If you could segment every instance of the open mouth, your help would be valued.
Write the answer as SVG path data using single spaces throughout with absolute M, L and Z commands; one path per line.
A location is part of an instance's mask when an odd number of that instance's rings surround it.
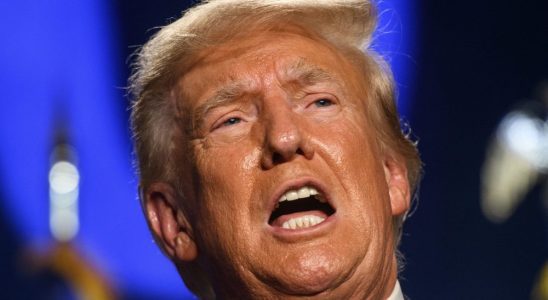
M 323 222 L 330 216 L 335 213 L 335 209 L 327 202 L 324 196 L 316 188 L 309 186 L 305 186 L 295 190 L 287 190 L 280 198 L 276 206 L 269 219 L 269 225 L 276 227 L 281 227 L 285 229 L 294 230 L 315 226 Z

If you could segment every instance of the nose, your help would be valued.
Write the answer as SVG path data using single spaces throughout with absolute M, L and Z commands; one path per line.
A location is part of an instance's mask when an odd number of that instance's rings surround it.
M 264 141 L 262 164 L 263 168 L 270 169 L 278 165 L 291 161 L 300 156 L 307 159 L 311 159 L 314 153 L 307 130 L 305 129 L 303 117 L 294 111 L 285 104 L 279 104 L 265 112 Z

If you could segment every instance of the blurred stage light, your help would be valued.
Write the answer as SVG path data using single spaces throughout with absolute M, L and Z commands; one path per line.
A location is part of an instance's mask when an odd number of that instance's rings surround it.
M 548 123 L 543 122 L 541 119 L 530 116 L 522 112 L 512 112 L 503 119 L 497 132 L 497 136 L 503 144 L 529 162 L 536 168 L 540 170 L 548 168 L 548 161 L 547 157 L 548 149 Z
M 498 223 L 506 221 L 514 212 L 518 206 L 525 198 L 529 191 L 537 184 L 542 184 L 543 176 L 548 173 L 548 120 L 543 120 L 548 114 L 548 99 L 541 97 L 540 101 L 527 101 L 521 103 L 521 107 L 508 113 L 502 120 L 487 151 L 486 158 L 482 171 L 481 205 L 484 215 L 493 222 Z M 548 95 L 548 87 L 545 94 Z
M 49 177 L 50 187 L 52 192 L 59 195 L 68 194 L 78 189 L 79 179 L 79 173 L 75 165 L 69 162 L 65 161 L 59 161 L 54 164 L 51 169 L 49 173 Z
M 79 228 L 78 205 L 79 181 L 79 173 L 77 168 L 73 163 L 66 161 L 57 161 L 52 167 L 49 173 L 50 193 L 50 229 L 53 236 L 56 240 L 64 242 L 68 241 L 74 238 L 78 232 Z

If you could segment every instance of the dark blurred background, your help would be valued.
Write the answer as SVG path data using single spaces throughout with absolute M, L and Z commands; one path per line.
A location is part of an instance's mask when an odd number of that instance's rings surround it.
M 76 299 L 74 295 L 88 295 L 88 299 L 173 299 L 190 298 L 174 269 L 153 243 L 141 213 L 137 198 L 137 180 L 133 172 L 130 135 L 128 127 L 128 102 L 124 87 L 130 72 L 128 57 L 163 25 L 180 16 L 180 12 L 195 1 L 94 0 L 78 1 L 61 0 L 53 1 L 8 0 L 0 3 L 0 68 L 1 104 L 0 117 L 0 299 Z M 548 1 L 478 1 L 474 2 L 385 0 L 380 3 L 382 33 L 376 35 L 376 47 L 393 65 L 398 86 L 400 111 L 418 139 L 425 170 L 416 208 L 406 224 L 401 248 L 406 262 L 400 280 L 404 293 L 411 299 L 547 299 L 548 282 L 542 276 L 548 254 L 547 213 L 548 126 L 547 119 L 548 88 L 544 85 L 548 79 Z

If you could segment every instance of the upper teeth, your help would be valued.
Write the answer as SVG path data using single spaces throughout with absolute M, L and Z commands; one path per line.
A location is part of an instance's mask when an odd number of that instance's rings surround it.
M 285 193 L 280 197 L 279 202 L 286 201 L 291 201 L 299 199 L 306 198 L 312 196 L 319 195 L 318 191 L 315 188 L 311 187 L 305 186 L 297 190 L 290 190 Z M 324 202 L 326 201 L 321 197 L 316 197 L 319 201 Z

